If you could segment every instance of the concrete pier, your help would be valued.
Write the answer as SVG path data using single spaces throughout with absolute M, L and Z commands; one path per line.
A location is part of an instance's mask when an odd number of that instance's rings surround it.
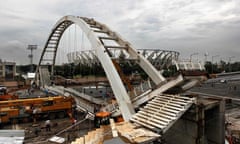
M 198 99 L 195 105 L 194 105 L 184 114 L 182 118 L 177 121 L 163 136 L 163 141 L 167 143 L 168 144 L 177 144 L 175 143 L 184 144 L 223 144 L 225 140 L 225 100 L 221 99 L 215 99 L 203 98 L 200 96 L 198 96 Z

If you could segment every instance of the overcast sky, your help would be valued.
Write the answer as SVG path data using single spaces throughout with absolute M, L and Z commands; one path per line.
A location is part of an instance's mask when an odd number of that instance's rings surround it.
M 90 17 L 109 26 L 112 30 L 117 32 L 137 48 L 165 49 L 170 50 L 179 51 L 182 58 L 189 58 L 192 53 L 199 53 L 193 58 L 203 60 L 205 52 L 209 54 L 208 59 L 209 61 L 215 54 L 220 56 L 213 59 L 217 61 L 221 59 L 228 61 L 230 57 L 234 56 L 233 61 L 240 60 L 238 56 L 240 53 L 240 0 L 0 0 L 0 16 L 1 20 L 0 27 L 0 58 L 9 61 L 17 61 L 18 64 L 25 64 L 29 62 L 28 56 L 29 52 L 27 49 L 28 44 L 38 44 L 38 50 L 34 52 L 34 63 L 38 62 L 40 53 L 54 24 L 62 17 L 66 15 L 72 15 Z

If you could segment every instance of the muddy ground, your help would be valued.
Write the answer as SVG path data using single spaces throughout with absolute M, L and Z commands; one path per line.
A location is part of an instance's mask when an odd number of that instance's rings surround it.
M 27 144 L 37 144 L 35 143 L 43 144 L 47 143 L 48 144 L 53 144 L 53 142 L 50 142 L 49 139 L 54 136 L 58 133 L 67 128 L 71 126 L 72 126 L 72 121 L 68 118 L 65 118 L 61 119 L 57 119 L 51 120 L 51 131 L 47 131 L 45 125 L 45 121 L 47 120 L 39 120 L 35 123 L 31 122 L 27 123 L 21 123 L 14 125 L 9 124 L 5 125 L 3 129 L 21 129 L 25 130 L 25 138 L 24 143 Z M 77 125 L 70 129 L 56 136 L 58 136 L 66 139 L 65 144 L 72 143 L 70 142 L 75 140 L 75 139 L 84 135 L 89 131 L 95 128 L 94 127 L 93 121 L 89 120 L 84 120 L 81 124 Z M 78 116 L 78 118 L 77 122 L 83 119 L 84 119 L 85 114 L 84 116 L 83 114 Z

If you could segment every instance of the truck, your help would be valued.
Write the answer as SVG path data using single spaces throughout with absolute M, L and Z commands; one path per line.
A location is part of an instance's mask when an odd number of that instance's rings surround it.
M 67 96 L 56 96 L 52 97 L 33 98 L 25 99 L 18 99 L 14 100 L 0 101 L 0 119 L 1 123 L 10 123 L 8 122 L 14 123 L 23 122 L 27 122 L 39 119 L 43 119 L 44 118 L 48 119 L 63 118 L 68 115 L 71 118 L 75 109 L 76 105 L 74 98 L 70 96 L 66 97 Z
M 18 96 L 14 94 L 14 95 L 8 93 L 7 87 L 2 85 L 0 85 L 0 101 L 8 100 L 17 99 L 18 99 Z
M 4 94 L 0 94 L 0 101 L 12 100 L 17 99 L 18 99 L 18 96 L 16 95 L 14 95 L 6 93 Z
M 6 94 L 7 88 L 5 86 L 1 85 L 0 86 L 0 95 Z

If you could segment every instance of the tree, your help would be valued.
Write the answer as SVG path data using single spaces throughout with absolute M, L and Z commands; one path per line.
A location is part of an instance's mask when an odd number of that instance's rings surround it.
M 206 70 L 208 73 L 212 73 L 212 63 L 210 61 L 206 61 L 205 65 L 204 65 Z

